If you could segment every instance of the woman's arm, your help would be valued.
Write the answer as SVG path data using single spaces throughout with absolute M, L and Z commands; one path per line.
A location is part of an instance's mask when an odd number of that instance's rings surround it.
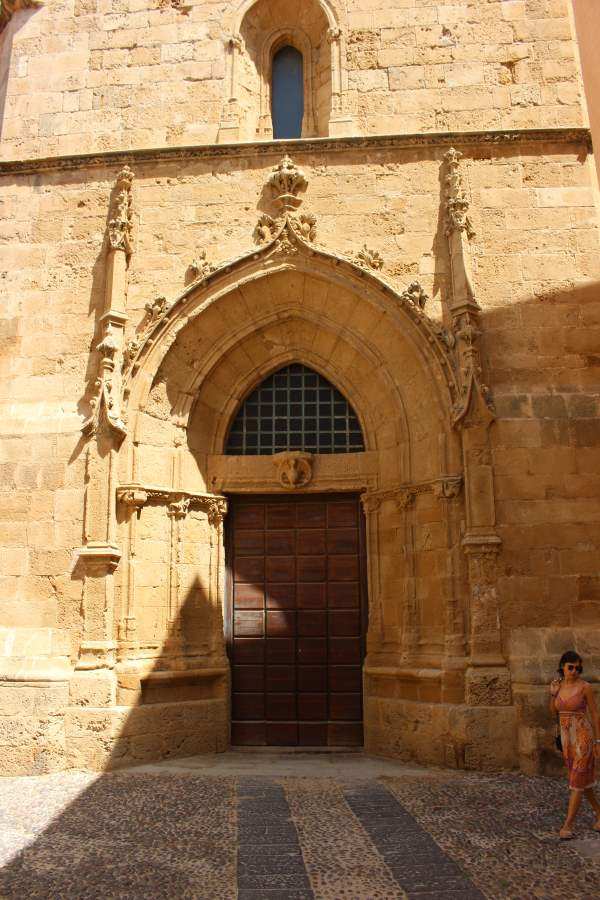
M 550 696 L 549 707 L 551 715 L 556 715 L 558 711 L 557 711 L 555 703 L 555 699 L 560 689 L 560 679 L 556 678 L 557 679 L 553 679 L 550 685 Z
M 600 718 L 597 707 L 592 686 L 588 683 L 586 683 L 584 691 L 593 728 L 596 740 L 600 740 Z

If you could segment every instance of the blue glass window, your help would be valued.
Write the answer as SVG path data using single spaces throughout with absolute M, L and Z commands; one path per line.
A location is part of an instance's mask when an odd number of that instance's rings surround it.
M 245 399 L 230 428 L 225 451 L 227 455 L 269 455 L 288 450 L 297 450 L 315 453 L 339 453 L 360 452 L 364 450 L 363 436 L 356 414 L 346 399 L 333 385 L 316 372 L 301 364 L 292 364 L 281 369 L 270 376 Z
M 274 139 L 292 139 L 301 137 L 304 108 L 304 92 L 303 59 L 302 54 L 292 46 L 287 45 L 283 47 L 274 55 L 272 65 L 272 113 L 273 135 Z

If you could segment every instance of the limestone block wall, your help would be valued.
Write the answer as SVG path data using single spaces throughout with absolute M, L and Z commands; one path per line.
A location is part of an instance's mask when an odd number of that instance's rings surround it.
M 289 22 L 262 16 L 247 3 L 215 2 L 170 3 L 163 0 L 48 0 L 41 9 L 17 12 L 2 37 L 2 68 L 8 67 L 2 128 L 2 158 L 9 159 L 103 151 L 108 149 L 199 144 L 268 136 L 268 128 L 252 134 L 260 115 L 253 31 L 255 23 L 265 29 L 296 24 L 297 5 L 290 4 Z M 583 124 L 581 77 L 571 21 L 570 0 L 461 0 L 435 3 L 430 0 L 346 0 L 310 0 L 315 11 L 301 24 L 319 58 L 315 72 L 317 134 L 327 135 L 332 122 L 332 103 L 337 104 L 335 134 L 370 134 L 570 126 Z M 237 40 L 240 29 L 249 39 L 248 49 Z M 330 39 L 338 47 L 330 58 Z M 235 95 L 241 110 L 228 102 Z
M 589 660 L 588 674 L 597 678 L 596 656 L 586 649 L 598 631 L 600 490 L 597 472 L 600 383 L 597 352 L 600 324 L 598 221 L 591 181 L 591 160 L 577 134 L 567 141 L 525 142 L 493 146 L 464 142 L 463 170 L 474 236 L 469 243 L 476 295 L 482 310 L 485 379 L 492 391 L 498 417 L 489 429 L 501 550 L 499 591 L 504 650 L 512 662 L 514 697 L 521 715 L 519 746 L 522 765 L 532 772 L 545 766 L 551 731 L 543 725 L 543 687 L 551 657 L 573 638 Z M 120 749 L 124 760 L 152 754 L 160 710 L 119 711 L 97 738 L 103 714 L 84 708 L 74 684 L 68 702 L 66 675 L 77 661 L 82 631 L 82 584 L 75 551 L 84 543 L 85 441 L 80 431 L 97 374 L 99 322 L 104 297 L 107 214 L 118 165 L 106 161 L 91 168 L 2 174 L 4 257 L 0 415 L 2 465 L 0 618 L 11 635 L 0 661 L 6 679 L 0 744 L 17 771 L 90 763 Z M 489 747 L 508 727 L 496 709 L 474 723 L 460 684 L 443 686 L 437 673 L 450 625 L 440 621 L 466 572 L 448 565 L 448 554 L 459 554 L 464 525 L 459 509 L 449 523 L 440 513 L 440 501 L 424 493 L 410 511 L 417 558 L 405 559 L 406 521 L 397 509 L 385 516 L 386 616 L 392 643 L 406 650 L 408 598 L 424 644 L 419 663 L 404 677 L 372 677 L 368 705 L 373 750 L 458 765 L 490 766 Z M 335 152 L 310 145 L 293 151 L 310 180 L 303 207 L 316 215 L 319 243 L 352 256 L 365 243 L 381 252 L 390 281 L 401 291 L 417 277 L 431 298 L 425 310 L 441 323 L 449 296 L 449 261 L 439 198 L 443 146 L 369 145 L 368 154 L 348 143 Z M 171 303 L 184 289 L 187 267 L 202 249 L 215 265 L 251 249 L 258 212 L 270 209 L 261 189 L 282 151 L 274 146 L 258 160 L 248 151 L 199 155 L 176 161 L 132 158 L 134 234 L 129 270 L 127 340 L 143 329 L 149 313 L 145 305 L 162 295 Z M 150 501 L 138 518 L 138 559 L 142 640 L 156 660 L 168 635 L 165 605 L 169 592 L 170 520 L 163 506 Z M 186 519 L 178 597 L 191 596 L 197 657 L 210 658 L 221 624 L 214 617 L 209 628 L 200 595 L 208 577 L 202 562 L 208 537 L 204 514 Z M 140 433 L 139 480 L 171 484 L 174 424 L 162 415 L 160 392 Z M 27 642 L 28 629 L 44 629 L 58 641 L 45 650 Z M 225 687 L 216 712 L 199 711 L 226 732 Z M 117 568 L 117 604 L 125 603 L 127 558 Z M 108 702 L 125 708 L 128 685 L 109 687 Z M 179 719 L 168 732 L 183 746 Z M 432 425 L 413 417 L 416 436 Z M 430 760 L 421 747 L 444 747 Z M 193 346 L 181 364 L 195 365 Z M 361 314 L 345 299 L 348 317 Z M 40 675 L 39 658 L 52 661 Z M 509 765 L 514 751 L 508 742 L 505 759 Z M 265 305 L 278 302 L 266 292 Z

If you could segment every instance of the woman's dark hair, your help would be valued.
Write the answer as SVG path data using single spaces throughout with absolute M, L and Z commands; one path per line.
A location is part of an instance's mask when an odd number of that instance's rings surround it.
M 576 651 L 570 650 L 567 651 L 561 656 L 558 668 L 558 672 L 562 675 L 564 674 L 563 670 L 566 663 L 579 663 L 581 668 L 583 667 L 583 662 L 581 657 Z

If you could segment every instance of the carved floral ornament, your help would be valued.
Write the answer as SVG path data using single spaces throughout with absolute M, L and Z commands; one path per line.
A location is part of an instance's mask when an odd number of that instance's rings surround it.
M 417 496 L 421 494 L 432 493 L 437 500 L 451 500 L 457 498 L 460 494 L 463 483 L 463 475 L 444 475 L 430 481 L 411 484 L 403 484 L 392 488 L 379 490 L 370 490 L 361 494 L 361 503 L 366 514 L 376 512 L 384 501 L 390 500 L 394 501 L 398 510 L 403 512 L 413 505 Z
M 364 246 L 354 259 L 317 244 L 317 217 L 308 211 L 297 212 L 308 184 L 308 178 L 289 156 L 285 156 L 268 174 L 266 182 L 281 212 L 274 218 L 265 213 L 260 216 L 254 230 L 254 238 L 259 247 L 233 259 L 216 266 L 209 261 L 205 250 L 200 250 L 191 268 L 194 280 L 171 304 L 163 296 L 146 305 L 146 315 L 138 330 L 117 356 L 119 364 L 122 357 L 124 404 L 129 394 L 131 383 L 150 347 L 154 345 L 165 328 L 184 308 L 189 296 L 200 286 L 204 287 L 236 268 L 260 258 L 265 266 L 282 258 L 312 257 L 333 266 L 346 265 L 352 267 L 354 274 L 372 280 L 378 289 L 400 304 L 422 333 L 437 358 L 451 397 L 454 424 L 462 425 L 474 382 L 481 385 L 478 349 L 478 322 L 465 316 L 465 310 L 453 308 L 450 328 L 428 317 L 424 310 L 429 297 L 419 282 L 413 282 L 401 293 L 382 275 L 383 259 L 378 251 Z M 460 210 L 467 215 L 457 167 L 460 155 L 455 151 L 450 152 L 444 163 L 448 168 L 448 192 L 452 192 L 450 211 Z M 126 220 L 125 210 L 130 208 L 122 198 L 117 205 L 121 213 L 112 218 L 122 222 Z M 130 182 L 124 175 L 119 197 Z M 478 311 L 477 304 L 471 303 L 468 312 Z M 471 354 L 465 353 L 470 343 L 473 347 Z M 482 384 L 480 393 L 486 396 L 486 389 Z M 452 222 L 466 222 L 453 217 Z
M 117 489 L 117 500 L 123 507 L 140 512 L 144 505 L 152 500 L 167 505 L 167 514 L 174 518 L 184 518 L 191 508 L 198 508 L 205 512 L 210 523 L 215 526 L 220 524 L 227 512 L 227 499 L 222 496 L 204 493 L 196 493 L 169 488 L 136 484 L 120 485 Z

